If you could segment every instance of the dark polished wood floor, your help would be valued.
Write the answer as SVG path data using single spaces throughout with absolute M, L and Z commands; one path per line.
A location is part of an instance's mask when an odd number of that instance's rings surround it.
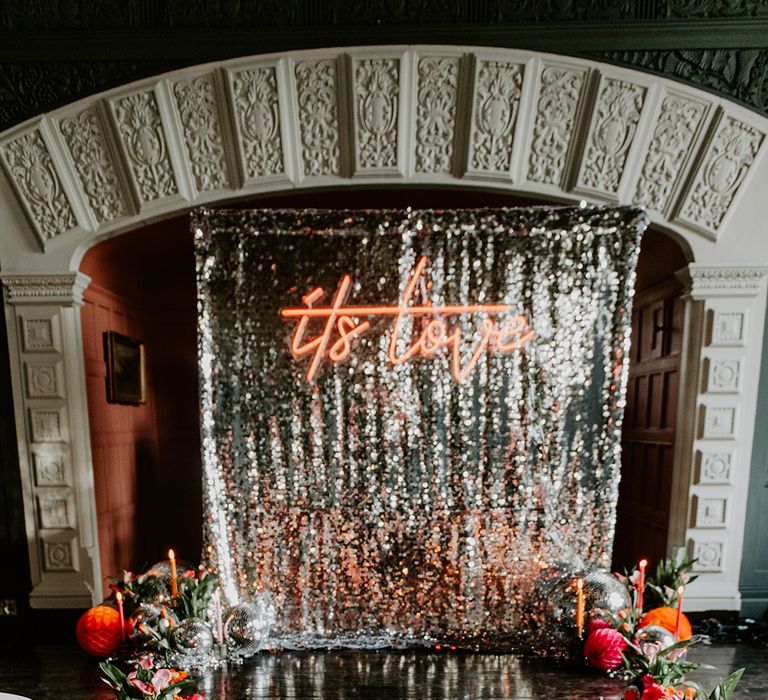
M 506 699 L 615 700 L 621 697 L 622 682 L 588 670 L 565 667 L 542 661 L 495 654 L 389 652 L 359 653 L 346 652 L 261 654 L 239 665 L 214 673 L 200 682 L 196 689 L 205 694 L 206 700 L 255 700 L 285 698 L 306 700 L 401 699 L 435 700 L 452 699 Z M 97 664 L 74 644 L 41 645 L 24 649 L 2 648 L 0 652 L 0 691 L 19 694 L 38 700 L 105 700 L 112 695 L 100 684 Z M 716 666 L 723 675 L 740 666 L 748 667 L 736 698 L 768 698 L 768 648 L 743 644 L 717 644 L 692 650 L 691 659 Z M 701 671 L 697 677 L 708 690 L 714 685 L 715 673 Z

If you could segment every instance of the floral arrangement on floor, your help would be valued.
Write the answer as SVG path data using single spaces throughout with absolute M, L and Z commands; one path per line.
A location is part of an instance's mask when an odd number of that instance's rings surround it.
M 702 641 L 702 637 L 692 635 L 690 622 L 681 611 L 685 586 L 696 578 L 690 573 L 695 561 L 686 557 L 680 563 L 667 558 L 658 563 L 655 574 L 646 580 L 645 573 L 647 563 L 644 559 L 639 566 L 616 576 L 626 587 L 631 605 L 616 612 L 592 610 L 583 651 L 585 658 L 591 665 L 599 669 L 612 671 L 620 669 L 630 681 L 624 693 L 624 700 L 726 700 L 731 697 L 744 671 L 739 669 L 720 681 L 709 694 L 688 677 L 694 670 L 713 667 L 686 661 L 687 649 Z
M 174 553 L 170 550 L 168 560 L 157 563 L 141 574 L 125 570 L 121 576 L 112 579 L 110 598 L 103 603 L 89 610 L 81 617 L 76 629 L 78 641 L 85 650 L 97 656 L 111 658 L 100 663 L 104 682 L 114 690 L 118 700 L 157 698 L 161 700 L 203 700 L 203 695 L 195 694 L 185 697 L 179 692 L 193 681 L 188 673 L 206 672 L 222 663 L 223 629 L 217 577 L 204 569 L 195 569 L 176 561 Z
M 134 666 L 133 670 L 126 674 L 117 665 L 103 661 L 98 665 L 104 675 L 102 679 L 109 687 L 113 689 L 118 700 L 205 700 L 201 694 L 194 694 L 187 696 L 180 695 L 178 691 L 192 682 L 187 678 L 187 673 L 163 667 L 157 667 L 153 658 L 149 656 L 143 656 Z

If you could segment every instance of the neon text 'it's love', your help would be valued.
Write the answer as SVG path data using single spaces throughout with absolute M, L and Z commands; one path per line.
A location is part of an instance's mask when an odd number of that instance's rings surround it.
M 326 295 L 322 287 L 317 287 L 303 297 L 304 307 L 280 309 L 282 318 L 299 321 L 291 341 L 291 350 L 294 358 L 312 357 L 306 376 L 309 381 L 314 381 L 322 362 L 341 363 L 351 354 L 355 339 L 371 330 L 370 318 L 388 316 L 394 318 L 389 334 L 388 358 L 393 365 L 400 365 L 416 357 L 429 358 L 444 350 L 449 353 L 453 377 L 460 382 L 470 376 L 479 359 L 485 352 L 498 353 L 510 352 L 526 344 L 535 334 L 524 315 L 510 315 L 510 306 L 506 304 L 445 305 L 441 306 L 410 304 L 427 263 L 427 257 L 421 257 L 407 282 L 399 304 L 395 306 L 346 305 L 352 283 L 350 275 L 343 276 L 329 306 L 313 306 Z M 478 314 L 484 316 L 479 331 L 475 333 L 470 351 L 462 356 L 461 328 L 448 324 L 448 318 L 462 314 Z M 422 324 L 412 324 L 413 330 L 408 338 L 403 337 L 403 320 L 409 317 L 422 317 Z M 323 330 L 313 337 L 307 337 L 310 333 L 309 325 L 314 320 L 324 320 Z

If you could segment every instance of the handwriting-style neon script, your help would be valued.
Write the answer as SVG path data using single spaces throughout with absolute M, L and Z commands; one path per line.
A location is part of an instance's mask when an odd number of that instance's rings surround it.
M 394 316 L 394 322 L 389 334 L 389 360 L 394 365 L 400 365 L 415 357 L 430 358 L 444 348 L 450 352 L 453 377 L 460 383 L 468 377 L 484 352 L 505 353 L 520 347 L 529 341 L 536 333 L 527 326 L 526 316 L 513 315 L 503 319 L 496 319 L 501 314 L 509 313 L 510 305 L 500 304 L 453 305 L 439 306 L 409 304 L 427 263 L 427 257 L 421 257 L 418 262 L 406 286 L 398 306 L 345 306 L 352 284 L 350 275 L 343 275 L 330 306 L 313 307 L 326 293 L 318 286 L 302 298 L 305 307 L 280 309 L 281 317 L 288 319 L 299 319 L 291 344 L 292 355 L 296 358 L 313 355 L 307 374 L 308 381 L 313 381 L 323 361 L 327 360 L 333 363 L 343 362 L 351 353 L 353 340 L 370 329 L 370 321 L 358 319 L 380 316 Z M 445 317 L 461 314 L 484 314 L 489 317 L 482 321 L 479 339 L 468 357 L 461 357 L 461 330 L 457 327 L 450 329 Z M 430 317 L 410 339 L 401 339 L 401 325 L 404 318 L 415 316 Z M 310 339 L 305 339 L 312 319 L 326 319 L 322 333 Z M 410 344 L 404 352 L 397 352 L 400 340 Z

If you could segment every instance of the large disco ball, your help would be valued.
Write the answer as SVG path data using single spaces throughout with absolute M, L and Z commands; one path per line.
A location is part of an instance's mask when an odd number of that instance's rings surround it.
M 224 629 L 227 646 L 238 656 L 249 656 L 260 650 L 268 637 L 274 621 L 274 612 L 271 606 L 265 602 L 256 603 L 240 603 L 232 607 L 227 614 Z
M 203 655 L 209 653 L 213 646 L 213 637 L 211 629 L 204 621 L 194 618 L 188 618 L 178 623 L 172 634 L 172 641 L 176 650 L 184 654 L 197 655 Z
M 657 651 L 663 650 L 675 644 L 675 638 L 672 632 L 663 627 L 656 625 L 649 625 L 639 629 L 635 635 L 634 640 L 637 646 L 646 654 L 645 646 L 650 644 L 657 645 Z
M 540 583 L 540 594 L 544 600 L 545 617 L 556 625 L 548 633 L 554 642 L 559 639 L 569 639 L 575 635 L 576 606 L 577 596 L 576 581 L 580 578 L 584 579 L 585 620 L 585 635 L 589 621 L 592 617 L 603 618 L 618 614 L 621 610 L 631 607 L 631 600 L 625 586 L 614 576 L 607 571 L 599 569 L 594 569 L 585 573 L 573 572 L 563 572 L 548 577 Z

